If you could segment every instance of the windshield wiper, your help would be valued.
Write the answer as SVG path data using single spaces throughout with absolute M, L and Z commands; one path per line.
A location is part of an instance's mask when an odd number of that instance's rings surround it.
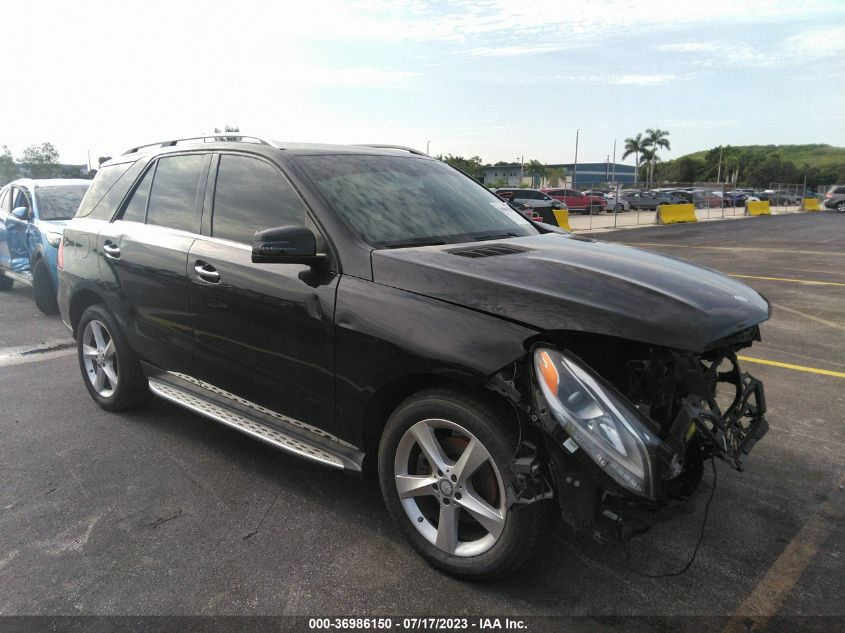
M 473 241 L 483 241 L 500 239 L 504 239 L 514 237 L 518 237 L 517 233 L 510 232 L 506 233 L 486 236 L 482 236 L 474 238 L 473 237 Z
M 388 249 L 425 246 L 444 245 L 448 243 L 442 240 L 425 238 L 418 238 L 416 239 L 387 243 L 382 247 Z

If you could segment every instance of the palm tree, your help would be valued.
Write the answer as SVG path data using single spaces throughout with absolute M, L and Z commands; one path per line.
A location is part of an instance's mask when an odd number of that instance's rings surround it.
M 648 145 L 644 145 L 640 151 L 640 164 L 637 168 L 644 166 L 645 170 L 644 176 L 648 187 L 651 187 L 651 177 L 650 170 L 651 164 L 656 154 L 655 150 Z
M 669 132 L 658 128 L 652 129 L 650 128 L 646 130 L 645 144 L 651 149 L 649 167 L 649 181 L 653 181 L 655 165 L 659 158 L 656 153 L 658 148 L 671 149 L 669 139 L 668 141 Z
M 625 139 L 625 151 L 622 156 L 623 160 L 632 154 L 635 154 L 635 186 L 637 182 L 637 174 L 640 163 L 639 157 L 643 150 L 647 149 L 647 145 L 643 137 L 642 133 L 638 133 L 635 137 Z
M 559 168 L 547 169 L 546 175 L 548 179 L 548 182 L 551 187 L 559 187 L 561 180 L 565 186 L 566 178 L 566 169 L 563 167 Z
M 536 183 L 542 183 L 542 180 L 546 172 L 545 166 L 537 160 L 532 159 L 525 163 L 524 168 L 532 177 L 532 184 L 535 188 L 539 185 Z

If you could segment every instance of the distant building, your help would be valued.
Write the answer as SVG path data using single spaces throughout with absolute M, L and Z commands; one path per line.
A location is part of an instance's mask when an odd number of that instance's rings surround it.
M 614 181 L 622 185 L 632 184 L 635 179 L 635 168 L 631 165 L 603 162 L 601 163 L 578 163 L 576 172 L 575 164 L 548 164 L 544 166 L 548 169 L 564 169 L 566 176 L 566 182 L 559 182 L 557 186 L 564 187 L 586 188 L 594 186 L 609 184 Z M 506 182 L 505 186 L 515 187 L 521 184 L 532 185 L 532 178 L 530 174 L 524 174 L 520 178 L 520 163 L 511 163 L 506 165 L 484 167 L 485 173 L 483 183 L 490 186 L 502 180 Z M 548 181 L 544 178 L 540 186 L 549 186 Z

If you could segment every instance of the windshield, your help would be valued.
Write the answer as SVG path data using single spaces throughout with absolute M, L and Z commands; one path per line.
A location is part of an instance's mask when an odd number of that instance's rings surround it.
M 306 173 L 329 204 L 367 243 L 377 248 L 419 244 L 451 243 L 496 237 L 533 235 L 539 233 L 524 217 L 483 187 L 440 161 L 396 156 L 340 155 L 303 156 L 299 160 Z
M 88 188 L 88 184 L 76 185 L 41 187 L 36 188 L 35 194 L 39 218 L 46 221 L 65 220 L 71 219 L 75 214 Z

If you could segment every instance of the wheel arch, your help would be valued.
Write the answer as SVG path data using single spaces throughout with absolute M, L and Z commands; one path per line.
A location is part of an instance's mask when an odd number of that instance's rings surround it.
M 379 446 L 384 429 L 391 414 L 406 399 L 425 390 L 440 387 L 452 389 L 496 403 L 500 407 L 510 410 L 510 404 L 506 397 L 485 387 L 481 384 L 469 384 L 448 376 L 432 373 L 418 373 L 402 376 L 380 387 L 369 400 L 363 417 L 362 434 L 364 455 L 363 470 L 366 477 L 376 476 Z M 513 423 L 519 425 L 519 420 L 514 412 Z
M 86 287 L 75 293 L 70 301 L 68 313 L 70 323 L 74 338 L 78 336 L 78 325 L 82 315 L 86 310 L 93 305 L 106 303 L 105 299 L 96 292 Z

